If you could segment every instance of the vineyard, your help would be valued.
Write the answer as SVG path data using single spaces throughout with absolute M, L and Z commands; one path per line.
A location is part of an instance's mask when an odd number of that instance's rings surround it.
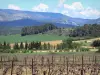
M 80 55 L 73 54 L 69 55 L 59 55 L 51 54 L 49 55 L 38 55 L 24 56 L 20 58 L 17 56 L 10 56 L 4 55 L 0 56 L 0 75 L 100 75 L 100 55 L 98 54 L 92 54 L 84 55 L 86 54 Z

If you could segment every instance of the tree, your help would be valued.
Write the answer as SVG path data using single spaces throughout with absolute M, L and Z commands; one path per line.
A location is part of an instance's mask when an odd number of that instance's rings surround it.
M 0 43 L 0 49 L 4 48 L 3 47 L 2 43 Z
M 35 49 L 39 49 L 39 45 L 40 46 L 38 42 L 35 42 Z
M 81 45 L 80 43 L 73 42 L 72 45 L 73 49 L 79 49 Z
M 73 39 L 69 38 L 67 40 L 63 40 L 63 44 L 61 44 L 65 46 L 63 47 L 66 48 L 71 49 L 72 47 L 72 43 Z
M 62 50 L 62 42 L 61 44 L 57 44 L 56 49 L 58 50 Z
M 47 45 L 47 49 L 50 50 L 50 46 L 51 47 L 49 42 Z
M 38 49 L 41 49 L 41 42 L 38 42 Z
M 100 40 L 94 40 L 91 45 L 94 47 L 100 47 Z
M 18 43 L 15 43 L 14 45 L 14 49 L 19 49 L 19 47 Z
M 34 41 L 32 42 L 31 43 L 31 49 L 35 49 L 35 45 L 36 46 Z
M 56 48 L 55 44 L 53 47 L 54 51 Z
M 3 45 L 6 46 L 6 43 L 5 40 Z
M 6 47 L 7 49 L 11 49 L 11 47 L 9 43 L 7 43 Z
M 43 45 L 43 49 L 46 50 L 47 50 L 47 44 L 45 42 Z
M 6 42 L 4 41 L 3 45 L 3 49 L 7 49 L 6 46 Z
M 72 48 L 76 50 L 77 53 L 81 48 L 81 45 L 83 44 L 74 42 L 72 44 Z
M 20 44 L 20 49 L 24 49 L 24 46 L 22 41 Z
M 25 48 L 27 51 L 28 47 L 28 44 L 26 40 L 25 44 Z
M 29 43 L 28 49 L 31 50 L 32 50 L 32 43 Z

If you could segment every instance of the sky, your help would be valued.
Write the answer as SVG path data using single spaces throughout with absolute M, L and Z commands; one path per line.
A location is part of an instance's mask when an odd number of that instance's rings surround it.
M 70 16 L 75 18 L 79 18 L 92 19 L 100 18 L 100 0 L 0 0 L 0 9 L 7 9 L 22 10 L 28 11 L 39 12 L 48 12 L 61 13 L 65 15 Z

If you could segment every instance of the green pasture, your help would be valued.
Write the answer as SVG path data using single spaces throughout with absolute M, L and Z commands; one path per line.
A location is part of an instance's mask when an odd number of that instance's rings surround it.
M 58 40 L 62 40 L 67 38 L 69 37 L 61 36 L 54 35 L 42 34 L 32 35 L 22 36 L 18 34 L 16 35 L 11 35 L 3 36 L 5 35 L 0 36 L 0 42 L 3 43 L 5 41 L 11 43 L 19 42 L 23 42 L 28 41 L 26 42 L 39 41 L 47 41 Z

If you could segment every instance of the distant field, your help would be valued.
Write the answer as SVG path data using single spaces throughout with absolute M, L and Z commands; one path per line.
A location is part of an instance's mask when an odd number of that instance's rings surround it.
M 23 42 L 28 41 L 26 42 L 39 41 L 49 41 L 58 40 L 62 40 L 68 38 L 68 37 L 61 36 L 53 35 L 44 34 L 32 35 L 23 36 L 23 37 L 18 34 L 16 35 L 10 35 L 4 36 L 0 36 L 0 42 L 3 43 L 5 41 L 11 43 L 19 42 Z
M 75 42 L 80 43 L 84 43 L 85 46 L 90 46 L 93 41 L 96 40 L 100 40 L 100 37 L 96 37 L 98 38 L 87 39 L 74 41 Z
M 1 53 L 0 56 L 16 56 L 20 59 L 24 57 L 28 57 L 27 56 L 29 57 L 35 55 L 56 55 L 60 56 L 67 55 L 72 55 L 70 56 L 75 55 L 79 55 L 77 56 L 85 55 L 89 55 L 87 56 L 92 55 L 96 55 L 94 54 L 99 55 L 99 53 L 91 52 L 58 52 L 54 53 L 46 52 L 35 52 L 33 53 Z

